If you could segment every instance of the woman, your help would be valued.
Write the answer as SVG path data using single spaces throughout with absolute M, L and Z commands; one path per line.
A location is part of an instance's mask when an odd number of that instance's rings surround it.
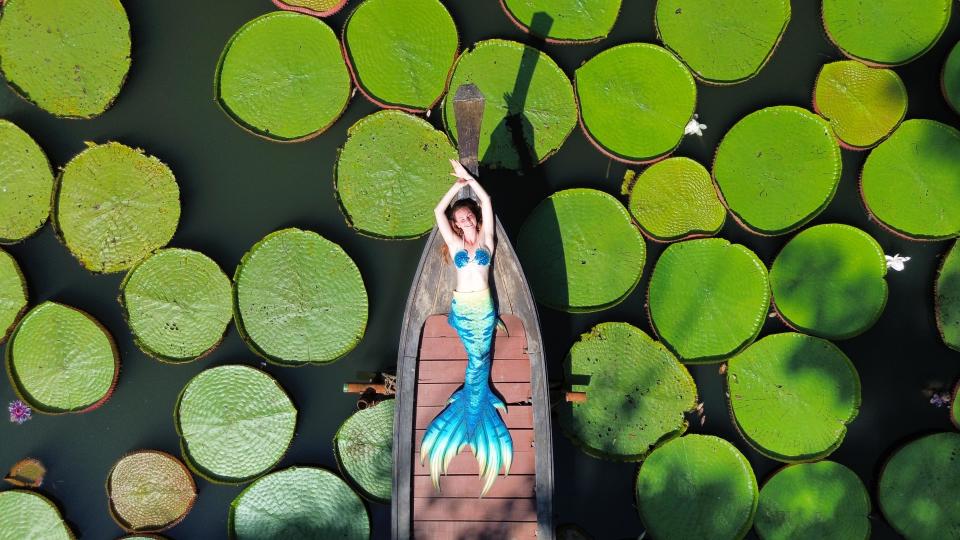
M 452 394 L 445 409 L 432 421 L 425 432 L 420 451 L 421 463 L 428 459 L 433 484 L 439 491 L 439 475 L 445 472 L 450 462 L 464 447 L 469 446 L 479 462 L 480 475 L 484 482 L 481 497 L 492 487 L 502 465 L 508 475 L 512 459 L 512 438 L 496 409 L 505 410 L 505 405 L 492 391 L 489 385 L 492 343 L 498 320 L 489 286 L 490 267 L 495 246 L 495 222 L 489 195 L 459 162 L 451 160 L 457 179 L 435 208 L 437 226 L 445 242 L 446 255 L 453 253 L 452 261 L 456 268 L 456 285 L 448 321 L 457 332 L 467 352 L 468 358 L 464 385 Z M 467 186 L 472 188 L 480 202 L 478 213 L 477 203 L 470 199 L 463 199 L 449 206 L 460 189 Z

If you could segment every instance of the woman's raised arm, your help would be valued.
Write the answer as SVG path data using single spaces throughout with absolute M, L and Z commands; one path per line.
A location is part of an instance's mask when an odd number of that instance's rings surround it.
M 494 249 L 495 225 L 495 219 L 492 208 L 492 203 L 489 195 L 476 179 L 456 160 L 450 160 L 454 170 L 454 175 L 463 180 L 473 189 L 479 201 L 481 209 L 481 222 L 489 226 L 483 227 L 484 236 L 483 241 L 490 249 Z
M 437 227 L 448 246 L 452 248 L 457 243 L 458 237 L 451 227 L 448 219 L 446 215 L 446 211 L 453 199 L 457 194 L 467 183 L 465 180 L 458 178 L 448 190 L 438 203 L 434 210 Z

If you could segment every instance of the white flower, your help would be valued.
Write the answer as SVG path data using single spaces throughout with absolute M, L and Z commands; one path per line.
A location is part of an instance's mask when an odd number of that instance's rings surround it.
M 893 256 L 885 255 L 886 261 L 886 265 L 888 269 L 892 269 L 896 271 L 902 271 L 905 267 L 904 263 L 910 260 L 912 257 L 901 257 L 898 253 Z
M 707 129 L 707 125 L 699 123 L 698 118 L 698 114 L 695 113 L 690 121 L 686 125 L 684 129 L 684 135 L 692 135 L 703 136 L 703 130 Z

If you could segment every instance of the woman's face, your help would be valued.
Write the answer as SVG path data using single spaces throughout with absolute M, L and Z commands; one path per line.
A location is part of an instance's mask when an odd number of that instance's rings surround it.
M 472 229 L 476 227 L 476 217 L 470 209 L 465 207 L 460 207 L 453 212 L 453 223 L 464 232 L 468 229 Z

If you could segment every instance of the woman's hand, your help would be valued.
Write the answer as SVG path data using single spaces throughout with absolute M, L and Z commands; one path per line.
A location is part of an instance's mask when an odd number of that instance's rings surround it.
M 474 177 L 467 171 L 459 161 L 450 158 L 450 162 L 453 168 L 451 175 L 457 177 L 456 184 L 468 184 L 476 181 Z

